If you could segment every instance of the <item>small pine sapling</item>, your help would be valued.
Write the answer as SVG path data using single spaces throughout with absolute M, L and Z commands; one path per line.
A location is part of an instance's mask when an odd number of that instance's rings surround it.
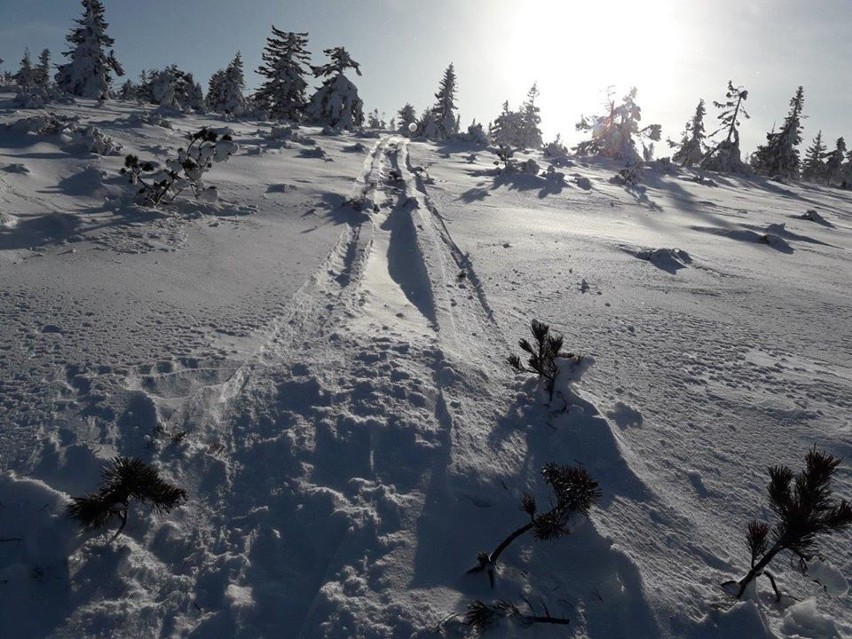
M 574 358 L 578 360 L 582 357 L 571 353 L 562 352 L 563 339 L 561 335 L 551 333 L 549 325 L 534 319 L 531 324 L 531 331 L 536 343 L 534 346 L 525 338 L 519 339 L 519 347 L 530 355 L 526 367 L 521 361 L 520 357 L 514 354 L 509 356 L 507 361 L 516 371 L 535 373 L 545 381 L 545 387 L 548 392 L 550 401 L 553 400 L 555 382 L 559 372 L 557 358 Z
M 536 539 L 544 541 L 570 534 L 569 522 L 573 514 L 587 515 L 601 494 L 598 484 L 585 469 L 549 462 L 543 467 L 542 474 L 546 483 L 552 488 L 556 501 L 548 511 L 539 514 L 537 501 L 531 493 L 525 492 L 522 497 L 520 509 L 529 515 L 530 521 L 515 530 L 502 541 L 491 553 L 481 552 L 477 557 L 479 564 L 467 572 L 471 573 L 485 571 L 493 588 L 496 563 L 500 556 L 513 541 L 527 532 L 532 531 Z
M 749 572 L 741 580 L 726 582 L 723 587 L 729 587 L 737 599 L 741 598 L 751 583 L 760 575 L 766 575 L 770 580 L 777 599 L 781 598 L 775 578 L 766 568 L 775 556 L 783 550 L 789 550 L 798 561 L 799 567 L 803 574 L 807 573 L 808 564 L 815 556 L 817 537 L 838 532 L 852 525 L 852 506 L 845 498 L 838 501 L 832 500 L 831 479 L 841 460 L 814 448 L 806 454 L 804 469 L 797 474 L 785 466 L 773 466 L 768 469 L 770 480 L 767 488 L 770 506 L 778 519 L 774 526 L 754 520 L 747 525 L 746 545 L 750 552 L 751 566 Z
M 544 605 L 544 615 L 537 615 L 531 603 L 525 600 L 531 611 L 531 614 L 525 614 L 521 612 L 517 605 L 506 600 L 498 600 L 490 605 L 480 600 L 474 600 L 468 606 L 464 619 L 465 624 L 472 627 L 481 632 L 494 625 L 500 617 L 515 619 L 522 627 L 527 628 L 536 623 L 543 623 L 561 625 L 569 625 L 570 619 L 552 616 Z
M 135 155 L 126 155 L 125 164 L 120 173 L 128 176 L 130 184 L 139 186 L 136 198 L 141 205 L 157 207 L 160 203 L 170 203 L 184 189 L 189 188 L 197 200 L 216 202 L 218 198 L 216 187 L 205 187 L 202 178 L 215 162 L 224 162 L 239 148 L 228 133 L 221 134 L 205 127 L 198 131 L 187 135 L 189 143 L 186 149 L 180 148 L 176 159 L 167 159 L 165 169 L 159 170 L 154 162 L 143 162 Z
M 154 467 L 137 458 L 119 456 L 112 459 L 102 473 L 101 485 L 98 492 L 80 497 L 74 497 L 66 509 L 67 516 L 77 521 L 83 529 L 97 530 L 106 526 L 112 518 L 117 517 L 120 521 L 120 526 L 111 540 L 117 538 L 126 525 L 130 500 L 133 499 L 152 506 L 159 512 L 166 513 L 170 511 L 186 498 L 186 492 L 162 479 Z
M 494 164 L 500 168 L 501 172 L 508 173 L 513 173 L 517 171 L 517 167 L 513 158 L 514 152 L 510 146 L 501 144 L 497 148 L 495 152 L 499 160 L 494 160 Z M 502 167 L 500 166 L 502 162 Z

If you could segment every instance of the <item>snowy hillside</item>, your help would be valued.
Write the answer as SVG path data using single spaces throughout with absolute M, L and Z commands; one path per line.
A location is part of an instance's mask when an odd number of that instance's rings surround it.
M 0 92 L 0 634 L 3 639 L 126 637 L 432 638 L 478 636 L 464 618 L 471 602 L 511 601 L 522 616 L 496 614 L 486 637 L 657 638 L 852 637 L 852 604 L 844 576 L 852 577 L 849 532 L 819 540 L 824 561 L 804 577 L 783 554 L 771 566 L 784 597 L 777 603 L 768 580 L 760 578 L 754 599 L 736 603 L 719 585 L 747 573 L 746 522 L 773 519 L 766 496 L 767 466 L 783 464 L 798 472 L 813 446 L 844 459 L 835 476 L 835 495 L 850 498 L 852 479 L 852 193 L 817 186 L 685 171 L 660 164 L 646 166 L 636 189 L 610 182 L 620 165 L 571 159 L 559 180 L 496 170 L 494 153 L 459 142 L 428 144 L 389 134 L 325 134 L 318 129 L 181 114 L 115 101 L 31 110 L 13 108 L 12 94 Z M 205 176 L 219 191 L 219 202 L 197 202 L 183 196 L 157 210 L 133 204 L 133 189 L 119 172 L 128 153 L 161 163 L 201 127 L 230 127 L 240 151 Z M 187 501 L 167 514 L 133 503 L 124 533 L 82 533 L 64 514 L 70 498 L 96 491 L 104 465 L 117 455 L 141 458 L 187 492 Z M 466 572 L 529 517 L 519 508 L 524 491 L 533 492 L 542 511 L 554 505 L 540 471 L 548 462 L 585 468 L 602 491 L 588 517 L 574 516 L 570 535 L 542 542 L 523 534 L 500 556 L 492 589 L 485 572 Z M 548 323 L 583 360 L 564 360 L 551 404 L 533 376 L 515 373 L 506 362 L 535 319 Z M 526 623 L 532 617 L 568 618 L 570 624 Z

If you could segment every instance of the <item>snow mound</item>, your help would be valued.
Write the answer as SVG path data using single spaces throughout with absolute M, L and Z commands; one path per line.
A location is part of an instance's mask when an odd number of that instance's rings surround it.
M 800 219 L 811 221 L 824 226 L 833 226 L 830 222 L 814 209 L 810 209 L 800 216 L 796 216 Z
M 640 249 L 633 254 L 639 259 L 648 261 L 660 269 L 670 273 L 675 273 L 679 270 L 688 266 L 692 263 L 692 259 L 686 251 L 676 248 L 659 248 L 655 249 Z
M 785 612 L 781 629 L 788 637 L 806 637 L 810 639 L 835 639 L 841 636 L 834 621 L 817 610 L 815 598 L 810 598 L 790 606 Z
M 848 582 L 842 573 L 835 567 L 823 561 L 814 561 L 809 564 L 807 572 L 810 577 L 821 585 L 829 595 L 839 597 L 845 596 L 849 589 Z

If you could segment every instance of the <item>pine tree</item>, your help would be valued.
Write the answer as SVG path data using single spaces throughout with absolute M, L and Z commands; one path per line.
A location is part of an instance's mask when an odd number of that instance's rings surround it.
M 734 596 L 741 598 L 754 580 L 764 574 L 770 579 L 778 601 L 781 596 L 774 577 L 766 568 L 778 553 L 787 550 L 798 560 L 799 567 L 803 573 L 807 573 L 808 565 L 815 555 L 817 538 L 839 532 L 852 526 L 852 505 L 845 499 L 833 501 L 832 484 L 833 475 L 841 460 L 814 448 L 805 456 L 805 468 L 798 473 L 783 465 L 769 467 L 770 482 L 767 487 L 769 504 L 778 521 L 773 525 L 754 520 L 747 525 L 746 546 L 750 552 L 750 570 L 742 579 L 724 584 L 735 587 Z
M 802 178 L 809 181 L 816 182 L 821 182 L 826 181 L 827 169 L 824 159 L 826 156 L 827 149 L 822 140 L 822 132 L 819 131 L 812 144 L 807 150 L 802 169 Z
M 437 139 L 438 133 L 438 122 L 436 117 L 432 108 L 426 108 L 422 113 L 417 124 L 417 136 L 429 139 Z
M 254 100 L 257 105 L 269 112 L 269 116 L 274 119 L 297 121 L 301 119 L 307 104 L 306 96 L 307 82 L 305 78 L 310 68 L 310 55 L 307 50 L 308 33 L 283 32 L 272 25 L 272 35 L 267 38 L 267 43 L 262 55 L 264 63 L 256 71 L 266 79 L 254 95 Z
M 21 89 L 26 90 L 31 88 L 36 85 L 37 74 L 37 70 L 33 68 L 28 47 L 26 49 L 18 70 L 14 77 L 16 82 Z
M 693 117 L 686 125 L 679 148 L 672 158 L 673 161 L 687 167 L 700 163 L 704 155 L 704 146 L 705 132 L 703 119 L 706 114 L 706 110 L 704 100 L 700 99 Z
M 245 112 L 248 103 L 243 93 L 245 83 L 241 53 L 238 51 L 233 59 L 226 69 L 217 71 L 211 76 L 208 86 L 207 106 L 214 111 L 228 114 L 239 115 Z
M 109 95 L 110 85 L 112 80 L 111 71 L 120 77 L 125 73 L 111 50 L 107 54 L 106 49 L 113 46 L 114 40 L 106 34 L 107 24 L 104 20 L 104 8 L 101 0 L 81 0 L 84 10 L 83 17 L 75 21 L 79 25 L 65 38 L 73 47 L 63 54 L 69 59 L 68 63 L 60 66 L 55 78 L 57 86 L 63 91 L 77 96 L 100 99 L 106 99 Z
M 39 63 L 35 69 L 35 86 L 43 88 L 49 88 L 51 80 L 50 75 L 50 59 L 51 55 L 49 49 L 43 49 L 39 57 Z
M 125 101 L 132 100 L 136 98 L 138 94 L 138 87 L 128 78 L 121 87 L 118 94 L 118 98 Z
M 841 184 L 843 180 L 843 164 L 844 156 L 847 150 L 844 138 L 841 137 L 836 140 L 836 146 L 835 150 L 828 154 L 825 169 L 826 183 L 830 186 L 837 184 Z
M 397 113 L 397 125 L 396 130 L 405 136 L 410 137 L 413 135 L 414 131 L 412 131 L 411 125 L 414 124 L 416 129 L 417 117 L 415 108 L 410 103 L 406 103 Z
M 315 92 L 306 110 L 308 117 L 316 122 L 336 128 L 347 129 L 362 127 L 364 120 L 363 103 L 358 94 L 357 88 L 345 75 L 345 71 L 351 68 L 360 76 L 360 65 L 354 61 L 343 46 L 324 50 L 324 53 L 332 60 L 324 65 L 313 67 L 314 76 L 325 79 L 321 87 Z
M 846 161 L 842 168 L 841 188 L 846 189 L 852 189 L 852 148 L 850 148 L 846 156 Z
M 739 134 L 740 118 L 749 119 L 750 116 L 745 109 L 744 103 L 748 97 L 748 92 L 743 86 L 735 87 L 729 79 L 725 102 L 713 101 L 714 106 L 721 111 L 717 117 L 721 127 L 712 133 L 711 138 L 721 132 L 725 132 L 725 137 L 703 157 L 701 168 L 723 172 L 745 173 L 749 171 L 748 167 L 742 162 L 739 144 L 740 139 Z
M 540 109 L 535 103 L 536 98 L 540 95 L 535 82 L 528 92 L 526 102 L 521 106 L 520 119 L 522 130 L 522 138 L 520 146 L 524 148 L 540 149 L 543 143 L 541 130 L 539 126 L 541 122 Z
M 616 104 L 611 90 L 608 94 L 605 113 L 591 118 L 582 117 L 576 125 L 577 131 L 586 131 L 591 134 L 591 138 L 578 144 L 575 149 L 580 155 L 594 155 L 607 158 L 626 161 L 630 163 L 642 160 L 636 149 L 636 137 L 643 143 L 643 150 L 647 151 L 643 138 L 655 141 L 660 139 L 661 127 L 656 123 L 640 129 L 641 109 L 636 102 L 637 89 L 633 87 L 622 99 L 621 104 Z
M 752 166 L 759 172 L 769 176 L 794 179 L 798 177 L 800 163 L 799 152 L 796 147 L 801 143 L 801 123 L 804 98 L 803 89 L 800 85 L 790 103 L 790 111 L 786 117 L 780 131 L 767 133 L 767 143 L 758 147 L 752 159 Z
M 367 127 L 371 129 L 383 130 L 387 128 L 387 124 L 384 120 L 379 113 L 378 109 L 373 109 L 367 116 Z
M 192 109 L 201 110 L 204 106 L 203 92 L 199 84 L 195 82 L 192 74 L 184 71 L 173 64 L 162 70 L 157 70 L 146 73 L 143 71 L 145 78 L 144 88 L 140 88 L 140 93 L 146 96 L 152 103 L 167 107 L 179 109 Z
M 432 110 L 436 125 L 435 130 L 431 138 L 440 140 L 458 132 L 458 121 L 456 113 L 455 99 L 457 88 L 457 79 L 452 62 L 445 71 L 439 86 L 439 91 L 434 95 L 437 101 Z

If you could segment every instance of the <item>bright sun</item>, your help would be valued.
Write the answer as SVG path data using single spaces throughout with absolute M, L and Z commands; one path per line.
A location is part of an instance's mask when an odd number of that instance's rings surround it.
M 542 111 L 581 113 L 589 113 L 599 107 L 608 87 L 613 86 L 618 95 L 637 85 L 641 95 L 654 95 L 661 100 L 675 91 L 674 74 L 677 64 L 676 49 L 680 34 L 673 12 L 674 4 L 666 0 L 639 2 L 632 0 L 610 0 L 605 3 L 569 0 L 529 0 L 507 3 L 502 18 L 510 41 L 502 44 L 494 62 L 501 65 L 510 81 L 513 94 L 523 96 L 533 81 L 538 81 Z

